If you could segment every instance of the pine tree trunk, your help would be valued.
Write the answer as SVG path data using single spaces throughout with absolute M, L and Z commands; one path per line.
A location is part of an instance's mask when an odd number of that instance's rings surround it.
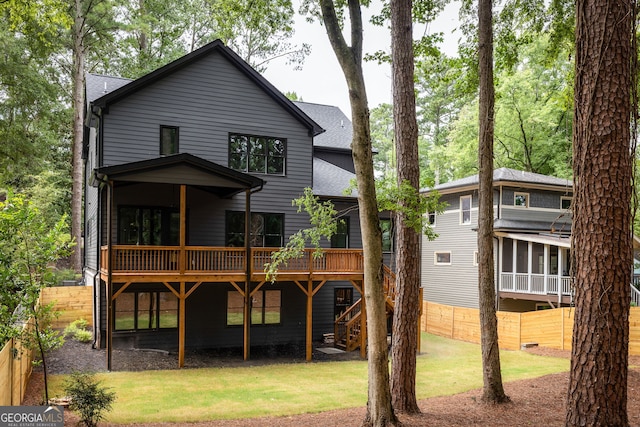
M 627 426 L 627 390 L 630 288 L 633 261 L 631 231 L 632 155 L 630 151 L 630 132 L 632 77 L 631 65 L 636 63 L 632 45 L 635 3 L 631 1 L 579 0 L 576 5 L 576 63 L 574 105 L 573 157 L 574 185 L 572 247 L 572 268 L 574 273 L 575 309 L 570 378 L 565 426 Z
M 493 163 L 494 117 L 493 51 L 492 25 L 492 0 L 480 0 L 478 5 L 479 17 L 479 78 L 480 82 L 479 93 L 479 190 L 478 235 L 479 311 L 481 334 L 481 346 L 483 369 L 483 401 L 494 403 L 501 403 L 509 401 L 504 391 L 501 374 L 495 301 L 494 253 L 493 240 Z
M 75 14 L 73 29 L 73 97 L 72 104 L 73 112 L 72 183 L 71 232 L 76 244 L 73 251 L 72 260 L 73 269 L 77 272 L 81 272 L 83 259 L 82 222 L 83 184 L 84 180 L 82 152 L 83 148 L 85 94 L 84 90 L 85 72 L 85 53 L 83 27 L 84 18 L 82 4 L 82 0 L 75 0 L 74 10 Z
M 397 268 L 396 281 L 397 292 L 393 317 L 391 391 L 393 409 L 407 413 L 419 413 L 415 389 L 416 371 L 416 354 L 418 350 L 418 324 L 420 305 L 420 263 L 419 254 L 420 236 L 414 229 L 405 223 L 405 214 L 398 212 L 396 216 L 396 264 Z M 419 189 L 418 132 L 416 113 L 414 82 L 414 65 L 412 27 L 412 0 L 392 0 L 390 4 L 391 12 L 392 66 L 394 123 L 395 142 L 397 154 L 397 176 L 398 186 L 407 181 L 418 193 Z
M 362 69 L 362 47 L 363 27 L 359 0 L 349 0 L 348 4 L 351 29 L 351 47 L 343 39 L 333 0 L 320 0 L 323 21 L 331 44 L 345 76 L 348 88 L 351 107 L 353 134 L 352 148 L 357 184 L 360 223 L 363 243 L 364 265 L 364 296 L 367 320 L 368 390 L 367 414 L 362 425 L 380 427 L 396 424 L 397 420 L 392 408 L 389 384 L 389 367 L 386 324 L 385 296 L 383 289 L 383 272 L 382 243 L 376 196 L 368 104 Z

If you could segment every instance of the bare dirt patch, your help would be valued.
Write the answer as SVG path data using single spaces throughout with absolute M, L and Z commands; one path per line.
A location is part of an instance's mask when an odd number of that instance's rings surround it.
M 452 396 L 425 399 L 419 402 L 422 414 L 413 416 L 398 414 L 404 427 L 494 426 L 499 427 L 530 426 L 562 426 L 564 421 L 565 398 L 568 382 L 568 373 L 560 373 L 533 379 L 505 383 L 505 389 L 512 402 L 504 405 L 488 405 L 480 402 L 481 390 L 475 390 Z M 365 407 L 283 417 L 272 417 L 183 424 L 192 427 L 300 427 L 359 426 L 364 418 Z M 105 354 L 103 350 L 93 350 L 90 345 L 68 341 L 63 348 L 53 353 L 50 360 L 51 372 L 61 373 L 69 370 L 69 365 L 79 370 L 105 371 Z M 114 353 L 114 368 L 125 359 L 127 365 L 115 370 L 175 369 L 177 365 L 176 355 L 157 352 L 119 350 Z M 640 382 L 640 357 L 631 357 L 628 386 L 628 413 L 630 426 L 640 426 Z M 250 362 L 244 362 L 235 354 L 216 358 L 211 354 L 196 361 L 197 353 L 192 353 L 185 364 L 189 367 L 214 366 L 254 363 L 268 363 L 268 358 L 258 357 Z M 42 372 L 35 371 L 30 382 L 24 404 L 40 404 L 42 400 Z M 535 347 L 526 351 L 544 356 L 569 357 L 569 352 Z M 65 411 L 65 425 L 76 426 L 79 419 L 74 413 Z M 179 425 L 170 423 L 144 423 L 135 426 L 168 427 Z M 290 361 L 302 362 L 303 358 L 289 355 Z M 66 364 L 66 368 L 61 368 L 61 364 Z M 100 423 L 105 426 L 113 424 Z

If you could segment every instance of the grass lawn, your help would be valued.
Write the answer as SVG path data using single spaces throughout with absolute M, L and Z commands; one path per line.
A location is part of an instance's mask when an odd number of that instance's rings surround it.
M 168 422 L 189 422 L 231 418 L 288 415 L 367 405 L 367 361 L 362 361 L 283 364 L 251 367 L 194 369 L 136 372 L 115 372 L 97 375 L 105 386 L 116 392 L 117 399 L 112 412 L 107 415 L 108 421 L 117 423 Z M 430 335 L 422 334 L 422 353 L 417 360 L 417 394 L 419 398 L 455 394 L 482 386 L 480 346 Z M 501 358 L 504 382 L 529 378 L 569 370 L 569 361 L 565 359 L 535 356 L 521 351 L 501 351 Z M 52 395 L 63 395 L 62 385 L 65 375 L 52 377 Z

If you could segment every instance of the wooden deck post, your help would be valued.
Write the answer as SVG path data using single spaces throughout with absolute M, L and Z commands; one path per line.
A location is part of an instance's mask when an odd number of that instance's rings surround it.
M 180 282 L 179 303 L 179 323 L 178 327 L 179 337 L 178 365 L 179 369 L 180 368 L 184 367 L 185 345 L 185 332 L 186 330 L 185 325 L 186 315 L 185 311 L 186 307 L 186 294 L 185 289 L 186 285 L 184 281 Z
M 244 303 L 243 334 L 243 360 L 249 360 L 250 356 L 250 336 L 251 314 L 251 305 L 252 301 L 251 292 L 251 265 L 252 261 L 251 256 L 251 236 L 250 231 L 251 215 L 250 200 L 251 190 L 247 189 L 245 192 L 245 248 L 245 282 L 244 295 L 245 299 Z
M 312 279 L 309 279 L 307 285 L 307 289 L 306 293 L 307 297 L 306 318 L 306 361 L 311 361 L 313 353 L 313 344 L 312 340 L 313 330 L 313 313 L 312 315 L 313 307 L 313 283 Z
M 180 274 L 184 274 L 186 267 L 186 254 L 185 250 L 186 246 L 186 185 L 182 184 L 180 187 L 180 232 L 179 240 L 180 247 L 179 262 L 179 266 Z
M 107 231 L 107 272 L 106 295 L 107 299 L 106 328 L 106 338 L 107 370 L 112 371 L 112 341 L 114 320 L 112 292 L 113 294 L 112 273 L 113 268 L 112 249 L 112 225 L 113 203 L 113 182 L 109 181 L 107 184 L 107 219 L 106 223 Z

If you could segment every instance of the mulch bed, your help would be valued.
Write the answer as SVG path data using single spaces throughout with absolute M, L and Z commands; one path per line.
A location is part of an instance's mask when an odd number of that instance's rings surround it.
M 422 414 L 411 416 L 399 414 L 399 419 L 405 427 L 493 426 L 500 427 L 529 426 L 560 426 L 564 425 L 565 400 L 568 383 L 568 373 L 560 373 L 533 379 L 505 383 L 505 389 L 512 402 L 504 405 L 488 405 L 480 402 L 481 390 L 475 390 L 452 396 L 432 398 L 419 401 Z M 212 426 L 227 427 L 300 427 L 360 426 L 366 411 L 364 407 L 356 408 L 293 416 L 230 420 L 201 423 L 146 423 L 137 425 L 152 427 L 186 425 L 193 427 L 208 427 Z M 50 354 L 50 372 L 61 373 L 73 370 L 105 371 L 105 350 L 93 350 L 89 344 L 80 344 L 70 340 L 62 348 Z M 177 365 L 176 354 L 157 352 L 119 350 L 113 352 L 114 370 L 175 369 Z M 259 358 L 246 362 L 233 353 L 214 361 L 215 354 L 192 353 L 186 357 L 187 369 L 205 366 L 225 366 L 270 363 L 268 358 Z M 640 371 L 635 368 L 629 370 L 628 393 L 628 414 L 630 426 L 640 426 Z M 39 405 L 42 401 L 42 372 L 34 371 L 23 404 L 28 405 Z M 540 355 L 569 357 L 569 352 L 537 348 L 527 350 Z M 77 416 L 70 411 L 65 411 L 65 426 L 75 426 L 78 422 Z M 304 357 L 285 355 L 279 361 L 304 362 Z M 630 358 L 631 366 L 640 366 L 640 358 Z M 113 425 L 108 423 L 100 423 L 104 426 Z M 349 357 L 354 357 L 354 353 L 349 353 Z M 326 357 L 318 354 L 319 358 Z

